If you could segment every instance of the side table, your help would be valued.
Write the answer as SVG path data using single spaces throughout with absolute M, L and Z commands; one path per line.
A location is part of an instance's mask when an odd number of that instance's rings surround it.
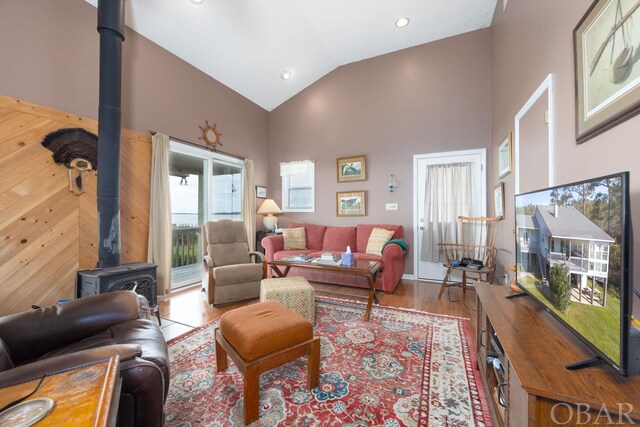
M 98 427 L 115 426 L 120 395 L 121 379 L 119 375 L 119 356 L 114 356 L 109 359 L 86 365 L 67 371 L 47 375 L 38 389 L 28 400 L 43 397 L 51 398 L 54 402 L 54 406 L 50 413 L 37 423 L 37 427 L 70 425 L 77 426 L 93 426 Z M 37 386 L 40 378 L 0 389 L 0 408 L 30 393 Z
M 260 230 L 256 232 L 256 251 L 260 252 L 264 254 L 266 250 L 262 247 L 261 242 L 263 238 L 269 236 L 273 236 L 280 233 L 273 232 L 269 232 L 264 230 Z

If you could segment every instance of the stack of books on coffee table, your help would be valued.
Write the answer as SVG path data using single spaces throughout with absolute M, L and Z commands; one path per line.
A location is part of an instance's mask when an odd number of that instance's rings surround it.
M 334 255 L 330 253 L 324 253 L 318 258 L 313 258 L 312 263 L 320 264 L 333 265 L 340 265 L 341 261 L 341 260 L 340 256 Z

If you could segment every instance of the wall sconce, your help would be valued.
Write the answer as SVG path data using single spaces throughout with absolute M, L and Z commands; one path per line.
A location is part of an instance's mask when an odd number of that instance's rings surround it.
M 390 177 L 389 186 L 389 190 L 390 192 L 394 192 L 395 188 L 396 188 L 396 184 L 394 178 L 394 174 L 391 174 Z

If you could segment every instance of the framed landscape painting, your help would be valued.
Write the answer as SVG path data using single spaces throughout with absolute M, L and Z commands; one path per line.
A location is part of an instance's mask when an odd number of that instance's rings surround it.
M 640 112 L 640 58 L 637 47 L 640 43 L 640 0 L 596 0 L 592 5 L 574 30 L 575 81 L 576 87 L 576 141 L 581 143 L 615 126 Z
M 336 210 L 337 216 L 366 216 L 366 203 L 365 190 L 349 192 L 336 192 Z
M 337 182 L 343 182 L 362 181 L 366 180 L 366 159 L 364 155 L 359 156 L 347 157 L 337 159 Z

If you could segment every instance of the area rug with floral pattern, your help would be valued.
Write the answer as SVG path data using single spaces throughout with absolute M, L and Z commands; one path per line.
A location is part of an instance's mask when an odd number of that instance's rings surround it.
M 412 426 L 492 426 L 491 418 L 475 363 L 468 320 L 416 311 L 380 306 L 373 306 L 370 321 L 364 322 L 364 305 L 356 302 L 317 296 L 314 335 L 321 337 L 320 385 L 312 390 L 306 389 L 306 359 L 302 358 L 262 374 L 260 380 L 260 418 L 253 426 L 331 426 L 356 427 L 379 426 L 389 427 Z M 226 371 L 217 373 L 215 367 L 214 321 L 170 341 L 171 385 L 165 408 L 167 426 L 243 426 L 243 377 L 231 361 Z

